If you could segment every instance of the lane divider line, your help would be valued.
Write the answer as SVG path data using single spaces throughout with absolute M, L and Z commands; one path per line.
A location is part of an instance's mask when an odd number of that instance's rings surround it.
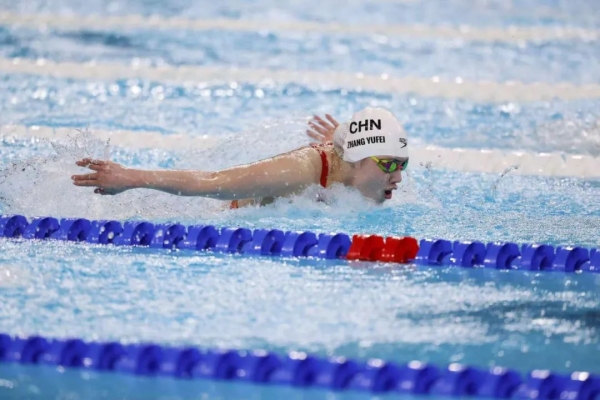
M 574 372 L 570 374 L 560 374 L 545 370 L 534 370 L 524 375 L 515 370 L 498 367 L 487 369 L 454 363 L 441 367 L 417 361 L 399 363 L 378 359 L 356 360 L 339 357 L 324 358 L 296 351 L 283 354 L 259 350 L 249 351 L 244 350 L 204 349 L 193 347 L 171 347 L 153 343 L 127 344 L 112 342 L 86 341 L 76 338 L 56 339 L 40 336 L 16 337 L 0 332 L 0 362 L 29 365 L 56 366 L 73 369 L 83 369 L 148 377 L 161 377 L 190 380 L 194 379 L 232 381 L 263 385 L 291 386 L 299 389 L 318 388 L 333 391 L 355 391 L 377 393 L 508 399 L 531 399 L 548 400 L 555 399 L 594 400 L 600 388 L 600 377 L 586 372 Z
M 191 30 L 195 31 L 220 30 L 243 32 L 283 32 L 287 31 L 309 33 L 359 35 L 384 35 L 431 39 L 459 39 L 471 41 L 502 42 L 542 41 L 576 39 L 583 40 L 599 40 L 600 31 L 596 30 L 566 27 L 523 27 L 511 26 L 507 28 L 482 27 L 453 27 L 420 25 L 346 24 L 330 22 L 259 20 L 211 19 L 190 19 L 178 17 L 167 18 L 156 16 L 129 15 L 121 16 L 38 14 L 22 14 L 7 12 L 0 12 L 0 24 L 30 28 L 53 28 L 62 30 L 91 29 L 103 31 L 111 29 Z
M 342 233 L 326 233 L 283 231 L 276 229 L 251 229 L 236 227 L 217 228 L 211 225 L 198 225 L 186 226 L 176 223 L 155 224 L 147 221 L 93 221 L 82 218 L 69 218 L 37 217 L 30 220 L 21 215 L 0 216 L 0 237 L 36 240 L 56 240 L 120 246 L 144 246 L 161 249 L 203 251 L 261 256 L 302 258 L 307 257 L 398 263 L 404 264 L 409 263 L 432 266 L 450 266 L 466 268 L 481 267 L 500 270 L 516 270 L 572 273 L 577 272 L 600 273 L 600 251 L 579 247 L 566 247 L 541 244 L 492 243 L 421 239 L 420 241 L 412 237 L 383 237 L 376 235 L 349 235 Z
M 331 71 L 250 69 L 219 66 L 149 66 L 136 59 L 132 65 L 112 63 L 96 63 L 58 62 L 45 59 L 34 60 L 14 58 L 0 58 L 0 73 L 9 74 L 26 74 L 68 79 L 93 80 L 145 79 L 159 82 L 225 84 L 240 82 L 258 85 L 271 84 L 298 84 L 321 89 L 346 89 L 371 91 L 388 94 L 414 94 L 426 97 L 437 97 L 453 99 L 461 98 L 481 102 L 525 102 L 536 101 L 592 99 L 600 98 L 600 84 L 591 84 L 577 85 L 569 83 L 533 83 L 511 82 L 500 83 L 487 81 L 466 81 L 458 78 L 454 81 L 407 76 L 397 77 L 386 74 L 372 75 Z

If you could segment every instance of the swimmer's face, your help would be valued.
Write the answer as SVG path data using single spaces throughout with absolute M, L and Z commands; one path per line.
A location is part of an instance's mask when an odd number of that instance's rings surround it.
M 397 168 L 394 172 L 388 173 L 384 172 L 372 158 L 366 158 L 355 164 L 355 170 L 353 184 L 361 193 L 364 196 L 380 204 L 392 198 L 393 190 L 397 189 L 397 185 L 402 181 L 402 173 L 401 168 Z M 398 158 L 381 155 L 376 158 L 383 159 L 396 160 L 400 162 L 406 161 Z

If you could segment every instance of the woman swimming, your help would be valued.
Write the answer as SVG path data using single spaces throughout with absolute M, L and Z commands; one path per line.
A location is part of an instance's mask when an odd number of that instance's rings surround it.
M 86 158 L 76 162 L 78 166 L 89 168 L 95 172 L 72 176 L 73 183 L 78 186 L 95 187 L 94 193 L 105 195 L 114 195 L 126 190 L 143 188 L 158 190 L 181 196 L 199 196 L 230 201 L 230 208 L 236 208 L 252 204 L 267 204 L 278 198 L 300 193 L 312 184 L 319 184 L 324 187 L 337 183 L 356 188 L 362 195 L 379 203 L 392 198 L 392 192 L 402 180 L 401 172 L 408 166 L 408 153 L 406 132 L 391 112 L 381 108 L 367 108 L 354 114 L 350 121 L 339 125 L 331 116 L 327 116 L 328 122 L 318 117 L 310 125 L 312 129 L 307 134 L 322 143 L 315 143 L 268 159 L 215 172 L 180 170 L 144 170 L 127 168 L 115 162 Z

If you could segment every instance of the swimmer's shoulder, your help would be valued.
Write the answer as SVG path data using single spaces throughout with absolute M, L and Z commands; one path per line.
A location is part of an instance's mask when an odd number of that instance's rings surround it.
M 328 146 L 318 150 L 314 147 L 310 145 L 307 145 L 276 156 L 275 158 L 283 157 L 292 159 L 296 162 L 307 168 L 297 168 L 313 175 L 314 179 L 313 178 L 314 183 L 318 183 L 320 178 L 321 168 L 322 163 L 321 158 L 320 151 L 324 151 L 328 154 L 328 158 L 330 158 Z

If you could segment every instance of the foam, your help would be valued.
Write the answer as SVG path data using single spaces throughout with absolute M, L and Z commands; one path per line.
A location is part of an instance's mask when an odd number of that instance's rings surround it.
M 575 85 L 570 83 L 532 83 L 512 82 L 466 81 L 459 79 L 452 81 L 442 80 L 436 77 L 428 78 L 406 76 L 402 77 L 393 77 L 386 74 L 378 75 L 367 75 L 360 73 L 344 73 L 333 71 L 307 71 L 256 69 L 200 66 L 162 66 L 156 67 L 145 65 L 137 59 L 130 65 L 111 63 L 90 63 L 59 62 L 43 59 L 33 60 L 0 58 L 0 73 L 15 74 L 29 74 L 68 79 L 97 80 L 142 79 L 157 81 L 183 83 L 203 82 L 211 84 L 231 83 L 235 81 L 259 85 L 264 84 L 301 84 L 321 89 L 330 88 L 340 88 L 371 91 L 394 94 L 415 94 L 427 97 L 460 98 L 483 102 L 520 102 L 552 100 L 558 98 L 565 100 L 600 98 L 600 84 Z
M 580 155 L 556 153 L 537 153 L 521 151 L 488 149 L 447 148 L 429 145 L 411 145 L 410 154 L 412 168 L 419 166 L 431 169 L 445 169 L 464 172 L 503 174 L 508 170 L 513 174 L 557 177 L 600 178 L 600 158 L 587 155 Z M 213 148 L 225 140 L 206 136 L 195 137 L 181 134 L 171 134 L 167 135 L 157 132 L 117 130 L 111 131 L 94 129 L 93 137 L 106 142 L 110 140 L 110 146 L 138 149 L 159 149 L 183 153 L 193 149 L 199 150 Z M 60 142 L 72 142 L 77 132 L 72 128 L 53 128 L 42 126 L 9 125 L 0 128 L 0 137 L 20 139 L 26 138 L 36 140 L 44 139 Z
M 73 29 L 94 29 L 99 30 L 127 28 L 169 30 L 223 30 L 245 32 L 286 31 L 333 34 L 391 35 L 432 39 L 458 39 L 476 41 L 511 42 L 575 39 L 590 40 L 598 40 L 600 32 L 595 30 L 561 27 L 527 27 L 489 28 L 429 26 L 423 25 L 386 25 L 368 24 L 360 25 L 303 21 L 254 20 L 167 18 L 156 16 L 146 17 L 139 15 L 113 16 L 85 15 L 31 14 L 19 14 L 7 12 L 0 12 L 0 23 L 26 27 L 41 26 L 46 28 Z
M 4 265 L 0 267 L 0 288 L 21 287 L 26 285 L 29 281 L 29 274 L 22 269 L 20 265 Z

